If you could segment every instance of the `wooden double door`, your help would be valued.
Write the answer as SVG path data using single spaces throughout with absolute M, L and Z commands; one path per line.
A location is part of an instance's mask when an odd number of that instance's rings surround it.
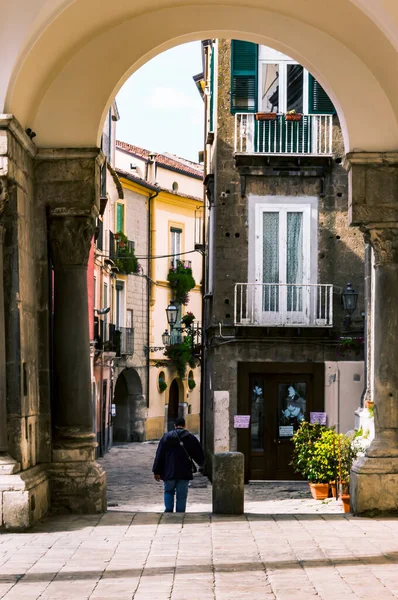
M 270 363 L 241 364 L 239 379 L 238 413 L 250 415 L 250 428 L 238 430 L 238 450 L 245 454 L 245 480 L 291 480 L 300 478 L 293 470 L 289 463 L 291 462 L 293 446 L 291 439 L 303 420 L 310 421 L 310 413 L 324 410 L 324 364 Z

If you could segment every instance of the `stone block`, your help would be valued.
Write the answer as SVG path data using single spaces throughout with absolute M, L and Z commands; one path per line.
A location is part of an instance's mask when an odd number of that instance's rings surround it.
M 14 475 L 0 475 L 0 491 L 2 491 L 2 502 L 3 526 L 7 529 L 23 530 L 33 525 L 48 512 L 50 505 L 50 491 L 48 478 L 43 466 L 37 466 Z
M 393 456 L 389 457 L 378 457 L 376 458 L 364 456 L 355 463 L 351 473 L 350 484 L 351 506 L 352 511 L 355 515 L 370 516 L 375 516 L 383 514 L 398 515 L 398 458 Z
M 212 482 L 212 492 L 213 514 L 242 514 L 244 510 L 244 454 L 237 452 L 226 452 L 222 453 L 214 454 L 213 459 Z
M 224 453 L 229 451 L 230 447 L 229 417 L 230 399 L 228 391 L 214 391 L 214 412 L 213 410 L 214 417 L 214 453 Z

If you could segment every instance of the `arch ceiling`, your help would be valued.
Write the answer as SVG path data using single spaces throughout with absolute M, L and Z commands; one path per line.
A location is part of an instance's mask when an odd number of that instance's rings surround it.
M 217 37 L 245 39 L 271 46 L 288 54 L 305 66 L 318 78 L 333 100 L 339 112 L 345 137 L 346 150 L 398 150 L 398 79 L 397 75 L 398 23 L 398 2 L 391 0 L 300 0 L 208 0 L 204 3 L 193 0 L 111 0 L 6 0 L 10 5 L 0 32 L 0 45 L 3 59 L 0 63 L 0 110 L 14 114 L 25 127 L 31 127 L 37 134 L 37 145 L 52 147 L 93 146 L 98 145 L 102 121 L 108 106 L 123 83 L 134 71 L 159 52 L 190 40 Z

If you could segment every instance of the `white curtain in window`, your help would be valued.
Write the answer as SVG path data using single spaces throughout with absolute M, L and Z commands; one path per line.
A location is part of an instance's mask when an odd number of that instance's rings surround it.
M 287 236 L 286 259 L 286 280 L 287 284 L 303 284 L 303 267 L 304 263 L 303 248 L 303 212 L 287 212 Z M 302 311 L 302 287 L 298 287 L 288 286 L 287 291 L 287 311 Z
M 279 212 L 263 212 L 263 283 L 272 284 L 279 284 Z M 264 287 L 263 294 L 263 311 L 278 312 L 279 306 L 278 285 L 269 285 Z

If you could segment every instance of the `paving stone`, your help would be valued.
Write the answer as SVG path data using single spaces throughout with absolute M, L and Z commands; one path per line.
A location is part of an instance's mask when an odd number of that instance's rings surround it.
M 212 515 L 210 508 L 211 486 L 190 489 L 188 511 L 185 515 L 163 514 L 162 489 L 151 478 L 151 464 L 156 448 L 156 444 L 127 444 L 113 449 L 102 461 L 110 479 L 109 500 L 119 505 L 104 515 L 69 515 L 45 519 L 26 534 L 5 534 L 0 537 L 0 597 L 9 600 L 193 600 L 325 600 L 354 599 L 379 600 L 398 597 L 398 519 L 361 519 L 345 515 L 335 501 L 318 504 L 309 497 L 307 487 L 301 483 L 255 485 L 246 487 L 246 514 L 241 516 Z

